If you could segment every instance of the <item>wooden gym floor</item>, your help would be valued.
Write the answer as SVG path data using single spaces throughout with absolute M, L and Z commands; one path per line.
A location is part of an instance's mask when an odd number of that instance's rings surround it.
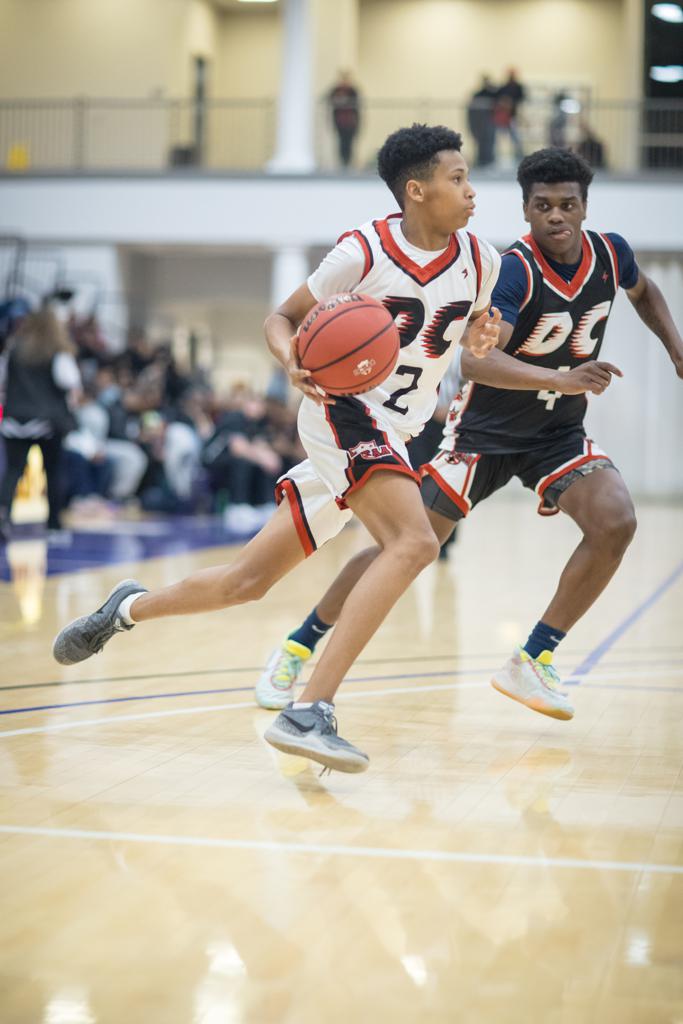
M 270 650 L 301 618 L 363 537 L 360 529 L 349 530 L 284 581 L 258 606 L 139 627 L 81 666 L 63 670 L 50 659 L 51 638 L 63 622 L 93 608 L 117 579 L 133 574 L 153 587 L 233 556 L 235 548 L 213 548 L 44 576 L 45 550 L 42 540 L 17 541 L 8 552 L 12 581 L 0 583 L 0 870 L 1 1024 L 398 1024 L 683 1024 L 683 517 L 680 505 L 639 505 L 639 532 L 613 585 L 562 645 L 557 666 L 571 682 L 577 713 L 571 724 L 543 718 L 493 692 L 487 679 L 539 617 L 577 534 L 567 518 L 538 519 L 533 496 L 493 498 L 466 523 L 448 562 L 432 565 L 399 604 L 345 682 L 337 706 L 341 732 L 370 753 L 370 770 L 363 775 L 321 777 L 304 762 L 278 755 L 261 740 L 271 715 L 254 707 L 250 691 Z

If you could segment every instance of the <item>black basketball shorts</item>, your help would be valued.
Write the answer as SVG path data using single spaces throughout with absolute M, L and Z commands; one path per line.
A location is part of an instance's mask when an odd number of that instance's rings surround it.
M 608 456 L 591 440 L 580 435 L 572 435 L 532 452 L 497 454 L 454 452 L 447 450 L 439 451 L 431 461 L 420 468 L 423 479 L 422 496 L 425 506 L 454 521 L 464 518 L 473 507 L 507 484 L 514 477 L 518 477 L 524 486 L 535 491 L 539 497 L 538 514 L 553 515 L 559 511 L 558 500 L 561 494 L 578 478 L 601 468 L 617 469 Z

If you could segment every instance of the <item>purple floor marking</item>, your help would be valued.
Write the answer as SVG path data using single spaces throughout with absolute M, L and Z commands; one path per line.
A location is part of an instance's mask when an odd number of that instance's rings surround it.
M 683 573 L 683 562 L 681 562 L 671 574 L 640 604 L 602 641 L 592 650 L 573 672 L 570 678 L 563 681 L 569 685 L 579 685 L 623 634 L 676 583 Z
M 138 561 L 242 542 L 252 536 L 238 535 L 225 528 L 218 517 L 177 516 L 160 519 L 145 519 L 138 522 L 116 520 L 93 531 L 67 531 L 59 543 L 48 542 L 46 549 L 48 576 L 128 562 Z M 44 529 L 31 524 L 14 528 L 12 560 L 21 561 L 21 541 L 44 540 Z M 7 547 L 0 544 L 0 580 L 10 581 L 12 577 Z

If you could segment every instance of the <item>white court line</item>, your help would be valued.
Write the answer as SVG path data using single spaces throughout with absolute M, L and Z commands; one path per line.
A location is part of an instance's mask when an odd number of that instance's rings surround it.
M 220 838 L 74 829 L 0 825 L 0 833 L 12 835 L 38 836 L 50 838 L 83 839 L 219 849 L 336 856 L 429 862 L 485 864 L 609 871 L 636 872 L 650 874 L 683 874 L 683 865 L 554 857 L 476 853 L 472 852 L 374 847 Z
M 197 714 L 216 711 L 220 712 L 250 708 L 255 710 L 257 706 L 254 701 L 249 701 L 153 711 L 134 714 L 85 719 L 10 730 L 0 730 L 0 738 L 27 735 L 40 734 L 104 725 L 114 725 L 118 723 Z M 338 693 L 336 701 L 379 696 L 467 689 L 484 688 L 489 686 L 489 682 L 460 682 L 456 683 L 420 685 L 412 684 L 401 687 L 387 687 L 375 690 Z M 638 671 L 630 673 L 590 675 L 590 681 L 583 686 L 584 691 L 590 689 L 590 683 L 613 678 L 640 678 L 644 673 Z M 676 672 L 662 673 L 668 677 L 683 674 L 683 669 Z M 647 672 L 648 679 L 655 677 L 656 673 Z M 627 689 L 619 690 L 615 689 L 614 693 L 627 692 Z
M 259 710 L 254 700 L 246 702 L 240 702 L 198 706 L 187 708 L 179 708 L 162 711 L 79 720 L 71 722 L 59 723 L 36 727 L 27 727 L 14 730 L 0 731 L 0 738 L 23 735 L 82 728 L 90 725 L 115 724 L 119 722 L 125 722 L 182 715 L 189 715 L 212 711 L 228 711 L 248 708 Z M 457 683 L 409 686 L 341 694 L 337 694 L 337 700 L 378 696 L 385 694 L 398 694 L 414 691 L 433 691 L 476 688 L 483 688 L 489 686 L 487 682 L 468 683 Z

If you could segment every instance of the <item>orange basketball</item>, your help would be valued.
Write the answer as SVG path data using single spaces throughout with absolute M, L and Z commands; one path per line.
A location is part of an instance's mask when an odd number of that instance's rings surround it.
M 321 302 L 311 310 L 299 329 L 297 344 L 298 355 L 301 367 L 309 371 L 316 384 L 331 395 L 350 395 L 363 393 L 379 385 L 391 374 L 397 361 L 400 345 L 399 332 L 392 316 L 380 302 L 366 295 L 351 293 L 341 293 Z

